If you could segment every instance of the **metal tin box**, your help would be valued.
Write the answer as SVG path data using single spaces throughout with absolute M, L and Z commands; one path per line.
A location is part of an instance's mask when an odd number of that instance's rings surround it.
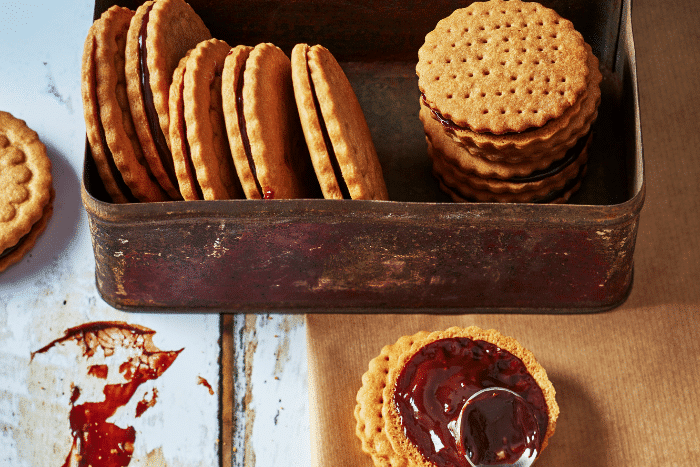
M 338 58 L 351 81 L 368 120 L 392 201 L 276 200 L 205 201 L 118 205 L 109 203 L 87 148 L 81 194 L 88 216 L 96 263 L 96 279 L 99 292 L 110 305 L 121 309 L 194 311 L 407 312 L 506 311 L 531 312 L 588 312 L 612 308 L 625 300 L 632 283 L 634 247 L 645 188 L 630 1 L 542 1 L 573 22 L 601 60 L 603 97 L 589 157 L 588 173 L 579 192 L 566 205 L 473 203 L 455 204 L 442 194 L 431 174 L 422 127 L 418 119 L 419 97 L 415 67 L 418 49 L 436 22 L 464 4 L 456 1 L 368 2 L 298 0 L 293 2 L 249 1 L 212 2 L 192 0 L 191 4 L 215 35 L 231 44 L 274 43 L 288 53 L 296 42 L 324 44 Z M 96 1 L 96 18 L 113 3 Z M 134 9 L 137 3 L 122 3 Z

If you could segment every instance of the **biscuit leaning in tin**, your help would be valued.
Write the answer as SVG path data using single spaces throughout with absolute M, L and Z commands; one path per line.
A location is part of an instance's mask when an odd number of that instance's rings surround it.
M 332 54 L 324 46 L 316 45 L 311 47 L 306 44 L 297 44 L 291 53 L 292 75 L 295 97 L 305 137 L 315 171 L 325 198 L 334 199 L 365 199 L 388 200 L 388 195 L 382 171 L 365 117 L 355 94 L 344 72 Z
M 129 27 L 126 46 L 126 79 L 129 104 L 143 152 L 152 172 L 165 191 L 174 199 L 181 199 L 170 150 L 169 133 L 169 92 L 174 71 L 182 57 L 199 43 L 212 37 L 209 30 L 189 4 L 182 0 L 156 0 L 146 2 L 137 9 Z
M 39 235 L 44 231 L 53 211 L 53 191 L 51 169 L 51 163 L 46 153 L 46 149 L 36 133 L 28 127 L 24 121 L 16 118 L 9 113 L 0 111 L 0 272 L 19 261 L 34 245 Z
M 396 343 L 385 346 L 377 357 L 370 361 L 368 370 L 362 377 L 362 385 L 357 394 L 355 411 L 356 431 L 363 451 L 370 455 L 375 466 L 440 467 L 470 465 L 451 430 L 464 404 L 471 395 L 484 388 L 495 386 L 512 390 L 525 399 L 536 419 L 537 435 L 527 444 L 541 454 L 555 430 L 559 409 L 555 399 L 555 391 L 544 370 L 531 353 L 515 340 L 494 330 L 484 330 L 473 326 L 466 328 L 453 327 L 443 331 L 423 332 L 399 338 Z M 512 425 L 513 432 L 504 439 L 517 439 L 519 426 Z M 521 446 L 512 441 L 507 447 L 514 451 Z
M 124 52 L 127 32 L 134 12 L 126 8 L 113 6 L 102 14 L 89 29 L 84 45 L 81 73 L 81 89 L 87 137 L 93 159 L 108 194 L 113 202 L 118 203 L 141 201 L 162 201 L 169 198 L 154 179 L 144 158 L 131 116 L 126 91 L 124 64 Z
M 216 39 L 210 39 L 200 43 L 181 60 L 174 73 L 170 91 L 170 127 L 169 131 L 173 160 L 180 191 L 185 200 L 207 199 L 208 200 L 241 198 L 243 194 L 233 163 L 224 120 L 222 101 L 222 76 L 224 61 L 231 49 L 226 42 Z
M 227 132 L 233 159 L 244 193 L 248 199 L 274 199 L 315 198 L 321 196 L 319 183 L 315 176 L 300 124 L 293 91 L 290 60 L 281 49 L 268 42 L 253 47 L 237 45 L 226 59 L 222 77 L 223 106 Z

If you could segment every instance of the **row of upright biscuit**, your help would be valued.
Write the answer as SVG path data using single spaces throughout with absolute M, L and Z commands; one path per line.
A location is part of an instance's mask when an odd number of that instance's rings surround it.
M 82 90 L 88 142 L 98 171 L 112 202 L 247 198 L 251 199 L 320 198 L 389 199 L 369 129 L 352 87 L 332 54 L 322 46 L 296 45 L 290 57 L 269 42 L 252 47 L 240 45 L 234 47 L 212 36 L 200 17 L 184 0 L 157 0 L 147 2 L 134 11 L 114 5 L 93 23 L 85 42 L 82 73 Z

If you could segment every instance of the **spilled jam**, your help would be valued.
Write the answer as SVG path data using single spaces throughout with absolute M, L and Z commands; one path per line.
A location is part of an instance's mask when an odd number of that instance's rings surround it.
M 540 433 L 545 433 L 548 421 L 547 408 L 543 393 L 522 362 L 509 352 L 488 342 L 461 337 L 438 340 L 423 347 L 408 361 L 397 380 L 394 395 L 394 402 L 399 413 L 405 434 L 427 460 L 439 467 L 470 465 L 460 450 L 450 428 L 456 421 L 465 402 L 479 390 L 495 386 L 509 389 L 523 397 L 533 410 Z M 491 444 L 501 443 L 504 435 L 508 440 L 517 438 L 522 432 L 521 427 L 506 426 L 497 440 L 490 440 Z M 507 441 L 505 448 L 515 453 L 522 447 L 520 442 Z M 536 449 L 540 448 L 538 438 Z
M 73 440 L 71 448 L 62 467 L 75 466 L 126 467 L 130 463 L 134 449 L 136 430 L 130 426 L 123 428 L 107 421 L 120 407 L 124 407 L 132 398 L 140 386 L 147 381 L 156 379 L 168 369 L 182 350 L 174 351 L 160 351 L 152 342 L 153 331 L 147 328 L 120 322 L 94 322 L 67 329 L 62 337 L 32 353 L 31 357 L 47 351 L 59 343 L 72 340 L 82 347 L 84 356 L 91 358 L 100 347 L 106 358 L 114 354 L 115 350 L 129 350 L 129 358 L 119 366 L 118 370 L 125 382 L 118 384 L 106 384 L 103 389 L 104 400 L 99 402 L 85 402 L 75 406 L 80 397 L 80 387 L 73 385 L 70 401 L 71 408 L 69 420 Z M 90 365 L 87 373 L 101 379 L 106 379 L 109 368 L 105 365 Z M 155 389 L 150 399 L 144 398 L 137 407 L 137 417 L 155 404 L 157 393 Z

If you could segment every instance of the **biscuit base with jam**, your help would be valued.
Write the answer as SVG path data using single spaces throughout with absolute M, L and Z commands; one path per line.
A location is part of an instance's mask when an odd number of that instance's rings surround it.
M 449 426 L 458 418 L 460 410 L 469 397 L 484 387 L 497 386 L 510 389 L 522 396 L 532 409 L 541 435 L 536 451 L 540 455 L 554 432 L 559 411 L 555 398 L 555 391 L 544 370 L 531 353 L 512 338 L 504 336 L 495 330 L 484 330 L 473 326 L 466 328 L 455 327 L 430 333 L 423 331 L 411 336 L 403 336 L 394 344 L 385 346 L 379 355 L 370 361 L 368 371 L 363 375 L 355 409 L 356 433 L 362 444 L 362 450 L 370 456 L 377 467 L 419 466 L 428 467 L 469 466 L 469 462 L 460 454 Z

